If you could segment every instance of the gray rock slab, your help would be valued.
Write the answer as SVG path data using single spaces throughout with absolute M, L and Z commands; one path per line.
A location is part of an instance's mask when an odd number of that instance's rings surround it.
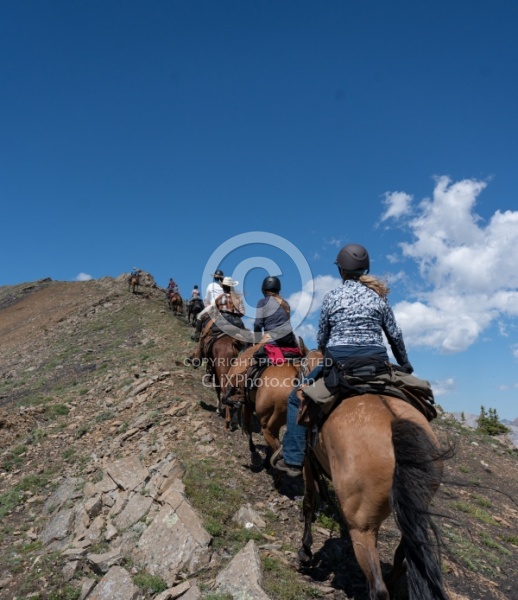
M 200 600 L 202 597 L 201 591 L 197 585 L 193 585 L 181 598 L 183 600 Z
M 115 565 L 121 562 L 123 558 L 122 550 L 119 547 L 108 552 L 100 554 L 96 554 L 92 553 L 87 555 L 87 560 L 94 572 L 98 574 L 103 574 L 108 572 Z
M 94 520 L 90 525 L 84 532 L 84 539 L 89 541 L 92 543 L 96 542 L 100 540 L 106 523 L 105 519 L 101 516 L 97 516 Z
M 150 508 L 153 502 L 152 498 L 137 493 L 130 497 L 125 507 L 117 516 L 114 520 L 115 526 L 120 530 L 130 527 L 142 518 Z
M 125 490 L 130 491 L 143 488 L 149 476 L 149 471 L 140 461 L 136 456 L 129 456 L 122 459 L 115 461 L 107 466 L 106 471 L 112 479 L 116 482 L 118 486 Z
M 117 483 L 106 473 L 104 473 L 103 479 L 95 484 L 97 492 L 104 493 L 108 493 L 113 491 L 117 489 Z
M 46 501 L 41 512 L 46 515 L 59 510 L 69 501 L 82 497 L 82 493 L 81 489 L 85 480 L 71 477 L 64 480 L 61 484 L 51 495 Z
M 134 554 L 135 561 L 145 567 L 151 574 L 159 576 L 169 585 L 173 585 L 177 574 L 181 571 L 193 574 L 210 562 L 210 553 L 209 546 L 212 538 L 204 529 L 200 519 L 186 500 L 184 496 L 178 493 L 168 493 L 169 501 L 163 506 L 149 527 L 145 530 L 141 536 Z
M 84 503 L 85 510 L 90 518 L 92 519 L 99 515 L 101 511 L 102 507 L 102 502 L 101 495 L 99 494 L 88 498 Z
M 73 579 L 77 572 L 79 567 L 79 561 L 69 561 L 71 562 L 67 562 L 63 568 L 63 577 L 64 581 L 69 581 Z
M 40 535 L 40 539 L 43 544 L 47 545 L 55 541 L 63 540 L 71 535 L 74 522 L 75 514 L 75 509 L 65 509 L 64 510 L 57 512 L 47 524 L 45 528 Z
M 247 504 L 246 506 L 242 506 L 238 511 L 232 518 L 232 520 L 247 529 L 251 529 L 255 527 L 259 529 L 262 529 L 266 527 L 266 523 L 262 517 Z
M 178 585 L 167 589 L 162 592 L 156 596 L 154 600 L 175 600 L 186 593 L 190 589 L 191 585 L 189 581 L 186 581 Z
M 222 593 L 231 594 L 235 600 L 269 600 L 269 596 L 261 589 L 262 576 L 259 552 L 253 540 L 250 540 L 247 544 L 234 558 L 230 563 L 216 578 L 216 588 L 217 592 Z
M 136 600 L 139 596 L 139 589 L 133 583 L 130 575 L 123 567 L 113 566 L 106 574 L 99 583 L 87 597 L 87 600 Z
M 125 506 L 129 498 L 129 492 L 124 491 L 117 494 L 117 497 L 115 502 L 108 512 L 108 517 L 114 517 L 120 513 Z
M 92 578 L 84 578 L 80 581 L 81 585 L 80 595 L 78 600 L 85 600 L 85 599 L 95 586 L 97 584 L 97 580 L 96 580 Z

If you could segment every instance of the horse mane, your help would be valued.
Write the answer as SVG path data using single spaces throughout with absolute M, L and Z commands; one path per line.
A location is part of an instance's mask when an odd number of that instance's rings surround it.
M 385 298 L 389 295 L 390 289 L 386 284 L 378 278 L 371 275 L 363 275 L 359 277 L 359 281 L 377 293 L 380 297 Z

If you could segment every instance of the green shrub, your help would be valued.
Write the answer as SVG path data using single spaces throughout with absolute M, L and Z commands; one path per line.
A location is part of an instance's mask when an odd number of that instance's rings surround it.
M 496 409 L 489 408 L 487 413 L 483 405 L 481 407 L 481 411 L 478 420 L 478 424 L 477 431 L 487 435 L 494 436 L 509 433 L 510 429 L 500 422 Z
M 137 574 L 133 576 L 133 581 L 136 585 L 142 589 L 150 592 L 155 594 L 163 591 L 167 589 L 167 585 L 160 577 L 152 575 L 148 573 L 143 572 Z

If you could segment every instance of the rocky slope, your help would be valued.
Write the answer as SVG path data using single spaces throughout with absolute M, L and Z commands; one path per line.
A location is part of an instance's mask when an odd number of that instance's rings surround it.
M 68 283 L 47 280 L 0 289 L 0 599 L 26 598 L 55 599 L 98 598 L 209 598 L 222 600 L 240 596 L 245 588 L 248 598 L 297 599 L 323 597 L 332 599 L 365 598 L 366 584 L 331 507 L 323 507 L 315 525 L 316 563 L 306 571 L 299 571 L 295 555 L 301 539 L 300 505 L 301 487 L 298 482 L 284 482 L 276 491 L 269 471 L 254 472 L 250 469 L 247 445 L 241 433 L 226 431 L 217 413 L 214 392 L 202 379 L 203 373 L 185 366 L 184 359 L 192 350 L 191 329 L 184 317 L 174 317 L 167 308 L 164 294 L 147 274 L 139 294 L 128 293 L 125 274 L 115 279 Z M 518 598 L 515 583 L 518 579 L 518 451 L 503 441 L 482 437 L 443 414 L 433 425 L 441 439 L 456 442 L 456 456 L 447 464 L 446 479 L 433 504 L 444 541 L 443 569 L 452 598 L 489 599 Z M 399 537 L 391 518 L 379 538 L 384 568 L 388 569 Z M 405 599 L 404 581 L 396 597 Z

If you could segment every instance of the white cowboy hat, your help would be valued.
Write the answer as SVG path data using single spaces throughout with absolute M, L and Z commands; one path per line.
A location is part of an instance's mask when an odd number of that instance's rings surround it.
M 224 277 L 223 282 L 222 280 L 222 285 L 225 286 L 233 287 L 238 285 L 239 282 L 237 281 L 233 281 L 231 277 Z

